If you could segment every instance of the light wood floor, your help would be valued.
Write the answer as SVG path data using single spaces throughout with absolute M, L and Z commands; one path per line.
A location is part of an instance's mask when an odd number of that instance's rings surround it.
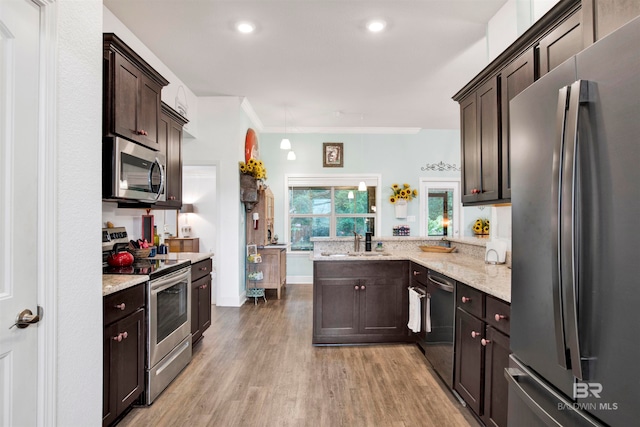
M 462 407 L 438 379 L 416 346 L 407 344 L 372 346 L 317 347 L 311 346 L 312 324 L 312 285 L 288 285 L 281 301 L 267 293 L 268 302 L 261 301 L 255 307 L 252 300 L 240 308 L 212 307 L 212 325 L 205 333 L 205 337 L 195 348 L 192 362 L 150 407 L 134 408 L 117 426 L 329 426 L 479 426 L 466 409 Z

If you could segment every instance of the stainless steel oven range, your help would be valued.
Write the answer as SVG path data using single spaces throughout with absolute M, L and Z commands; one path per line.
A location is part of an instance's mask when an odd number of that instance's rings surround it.
M 102 230 L 103 264 L 103 274 L 115 274 L 148 275 L 150 279 L 146 291 L 146 326 L 147 340 L 145 372 L 146 383 L 145 404 L 150 405 L 191 360 L 191 285 L 191 269 L 189 260 L 170 260 L 148 259 L 136 260 L 132 266 L 122 267 L 110 267 L 104 261 L 116 244 L 122 245 L 129 241 L 126 229 L 121 227 Z

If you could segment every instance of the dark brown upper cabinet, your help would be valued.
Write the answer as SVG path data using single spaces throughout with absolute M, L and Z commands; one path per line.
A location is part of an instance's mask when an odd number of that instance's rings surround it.
M 529 49 L 504 68 L 500 74 L 501 88 L 501 107 L 500 111 L 501 137 L 501 152 L 500 156 L 501 164 L 501 191 L 500 198 L 505 199 L 511 199 L 510 143 L 509 130 L 509 101 L 534 82 L 535 67 L 534 60 L 534 49 Z
M 495 200 L 499 198 L 499 182 L 500 166 L 499 161 L 500 135 L 498 130 L 499 116 L 499 81 L 497 77 L 488 80 L 466 99 L 461 104 L 461 143 L 463 178 L 463 191 L 462 200 L 464 204 Z
M 582 50 L 584 46 L 583 28 L 582 21 L 583 12 L 580 8 L 571 15 L 548 34 L 541 39 L 538 46 L 539 58 L 539 69 L 538 76 L 539 78 Z
M 159 141 L 160 151 L 165 154 L 166 159 L 165 182 L 165 187 L 166 201 L 159 201 L 155 203 L 154 208 L 159 209 L 180 209 L 182 205 L 182 166 L 181 149 L 182 143 L 183 127 L 188 121 L 176 111 L 164 103 L 162 103 L 161 110 L 159 132 Z
M 113 33 L 104 33 L 103 38 L 104 83 L 103 92 L 103 135 L 108 136 L 120 136 L 158 151 L 161 151 L 159 135 L 162 88 L 169 82 L 156 71 L 127 45 Z

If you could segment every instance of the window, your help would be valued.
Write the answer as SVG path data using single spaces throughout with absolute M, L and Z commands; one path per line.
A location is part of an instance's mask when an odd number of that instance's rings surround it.
M 342 177 L 338 176 L 330 178 L 326 177 L 287 177 L 288 185 L 288 225 L 290 247 L 292 251 L 308 251 L 313 249 L 312 237 L 347 237 L 352 236 L 354 231 L 363 236 L 366 232 L 376 233 L 378 193 L 377 189 L 379 179 L 375 178 Z M 364 180 L 367 185 L 367 191 L 358 191 L 358 182 Z
M 421 179 L 421 194 L 427 197 L 421 197 L 421 213 L 422 211 L 421 235 L 426 236 L 459 237 L 460 206 L 459 191 L 459 181 L 447 181 L 425 180 Z

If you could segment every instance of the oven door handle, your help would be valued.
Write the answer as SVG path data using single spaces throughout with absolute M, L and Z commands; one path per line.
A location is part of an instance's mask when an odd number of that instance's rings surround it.
M 432 275 L 428 274 L 427 277 L 430 282 L 440 289 L 450 293 L 453 293 L 455 287 L 451 285 L 440 281 L 435 279 Z
M 175 285 L 176 283 L 184 280 L 189 282 L 190 268 L 189 268 L 182 270 L 157 279 L 151 281 L 151 290 L 152 294 L 156 294 Z

